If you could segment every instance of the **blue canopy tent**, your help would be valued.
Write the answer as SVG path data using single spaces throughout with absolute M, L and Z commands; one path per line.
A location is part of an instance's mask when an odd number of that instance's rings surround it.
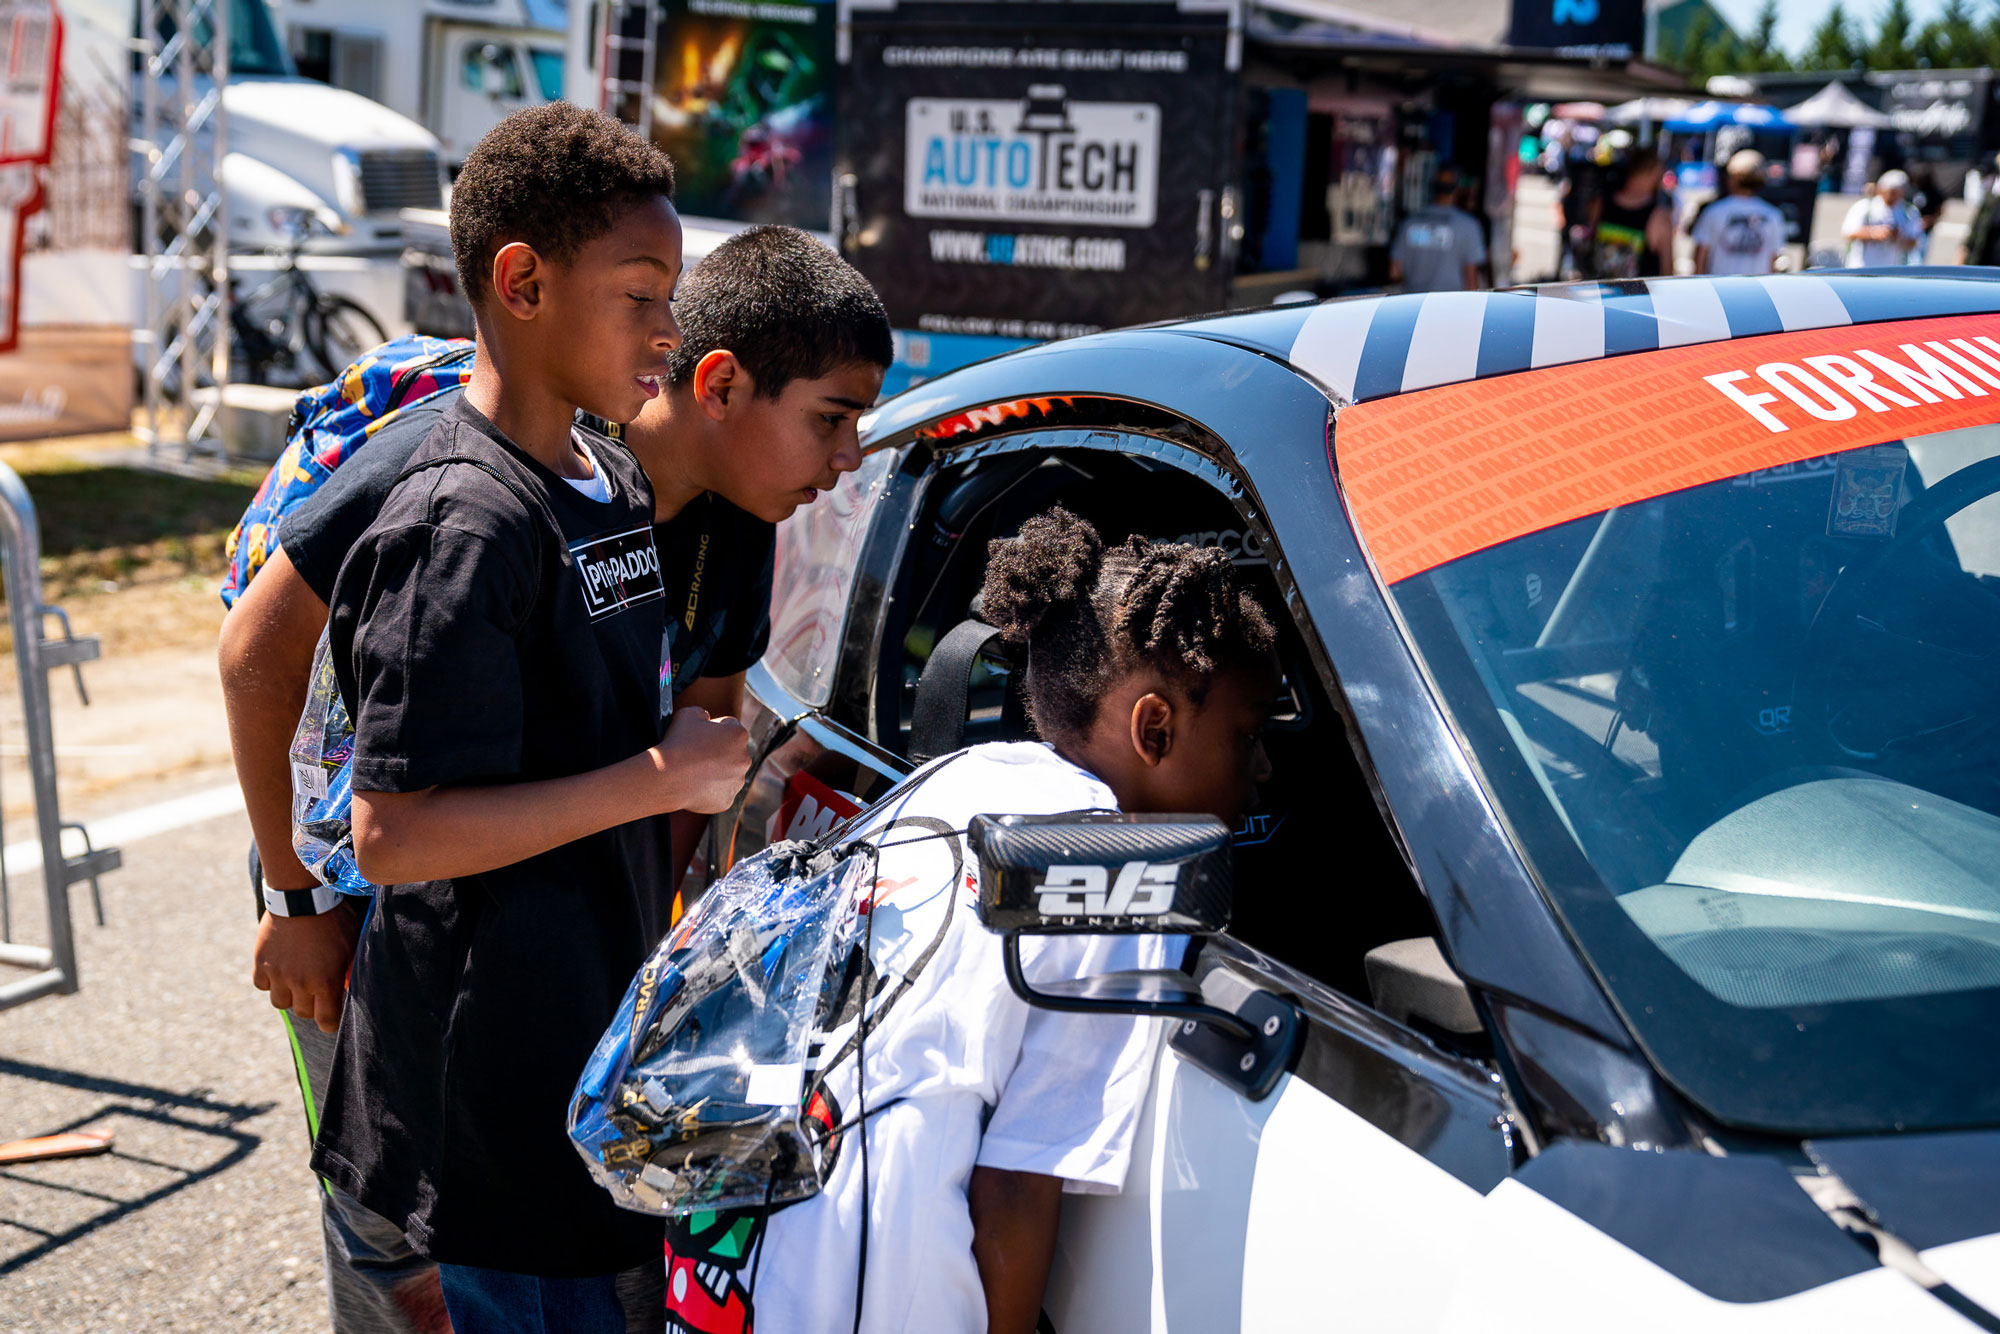
M 1778 108 L 1762 104 L 1729 102 L 1710 100 L 1698 103 L 1679 116 L 1664 123 L 1663 128 L 1678 133 L 1708 133 L 1725 126 L 1738 126 L 1755 130 L 1778 130 L 1789 128 L 1789 122 Z

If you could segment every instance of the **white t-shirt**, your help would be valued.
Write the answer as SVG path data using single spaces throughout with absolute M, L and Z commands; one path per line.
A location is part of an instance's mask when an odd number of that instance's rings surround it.
M 984 1334 L 985 1298 L 974 1259 L 967 1190 L 974 1165 L 1058 1176 L 1070 1191 L 1113 1193 L 1122 1187 L 1160 1033 L 1157 1021 L 1056 1012 L 1028 1006 L 1011 991 L 1003 970 L 1001 942 L 974 915 L 978 870 L 959 836 L 894 849 L 894 842 L 964 829 L 976 813 L 1054 813 L 1116 806 L 1108 787 L 1038 743 L 976 746 L 870 816 L 856 834 L 875 831 L 882 847 L 870 951 L 875 970 L 866 1038 L 869 1190 L 864 1330 L 877 1334 Z M 832 1122 L 841 1126 L 832 1173 L 821 1195 L 776 1212 L 762 1226 L 699 1215 L 669 1230 L 667 1269 L 669 1329 L 681 1309 L 690 1329 L 744 1328 L 753 1320 L 757 1334 L 846 1334 L 852 1326 L 861 1244 L 862 1162 L 851 1016 L 820 1041 Z M 1178 962 L 1184 941 L 1156 936 L 1029 936 L 1022 939 L 1023 968 L 1030 981 L 1046 982 Z
M 611 495 L 608 480 L 593 452 L 585 441 L 581 432 L 573 430 L 572 439 L 574 446 L 591 466 L 592 472 L 589 477 L 580 479 L 568 477 L 563 478 L 571 487 L 590 500 L 602 503 L 609 502 Z
M 1709 248 L 1709 272 L 1716 275 L 1760 275 L 1770 273 L 1772 262 L 1784 246 L 1786 230 L 1783 214 L 1772 204 L 1755 196 L 1731 195 L 1714 201 L 1701 212 L 1691 232 L 1696 245 Z
M 1851 207 L 1843 223 L 1843 236 L 1862 227 L 1891 225 L 1902 235 L 1916 242 L 1920 249 L 1924 236 L 1921 219 L 1907 201 L 1899 201 L 1893 208 L 1878 196 L 1860 199 Z M 1869 267 L 1905 264 L 1912 252 L 1892 238 L 1888 240 L 1876 241 L 1853 240 L 1849 244 L 1847 263 L 1849 267 Z

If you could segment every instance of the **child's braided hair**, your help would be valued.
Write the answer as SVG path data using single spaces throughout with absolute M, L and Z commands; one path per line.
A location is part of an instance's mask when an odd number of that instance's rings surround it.
M 1256 668 L 1267 662 L 1276 642 L 1273 627 L 1223 551 L 1184 544 L 1153 543 L 1136 536 L 1109 550 L 1092 524 L 1058 507 L 1025 522 L 1016 537 L 992 542 L 982 597 L 982 618 L 1027 651 L 1027 695 L 1031 721 L 1045 740 L 1081 739 L 1089 732 L 1100 702 L 1117 679 L 1140 665 L 1159 671 L 1199 708 L 1216 673 L 1235 668 Z

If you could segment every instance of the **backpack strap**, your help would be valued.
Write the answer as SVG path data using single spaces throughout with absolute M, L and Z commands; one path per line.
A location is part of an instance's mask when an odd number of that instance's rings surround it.
M 440 354 L 414 366 L 407 367 L 395 377 L 379 418 L 386 418 L 401 408 L 405 399 L 425 373 L 443 369 L 471 359 L 476 349 L 473 345 L 468 344 Z

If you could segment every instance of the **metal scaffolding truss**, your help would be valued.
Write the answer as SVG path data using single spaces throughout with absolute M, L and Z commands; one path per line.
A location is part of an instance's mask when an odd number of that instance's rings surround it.
M 134 140 L 140 208 L 138 249 L 143 267 L 143 309 L 133 338 L 142 375 L 144 422 L 139 433 L 152 448 L 179 442 L 188 454 L 223 451 L 218 412 L 229 372 L 229 286 L 225 194 L 221 166 L 226 152 L 227 116 L 222 96 L 229 79 L 229 0 L 138 0 L 142 111 L 139 137 Z

